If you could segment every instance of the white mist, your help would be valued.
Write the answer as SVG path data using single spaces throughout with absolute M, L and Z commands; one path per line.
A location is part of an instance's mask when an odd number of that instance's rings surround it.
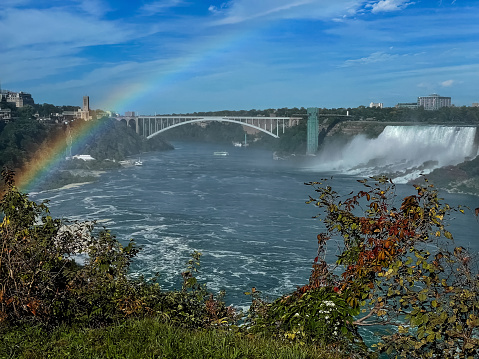
M 417 177 L 421 173 L 428 173 L 435 168 L 457 164 L 477 155 L 477 146 L 474 142 L 476 131 L 475 127 L 421 126 L 387 126 L 376 139 L 368 139 L 361 134 L 345 145 L 339 146 L 332 143 L 326 145 L 319 155 L 316 165 L 317 169 L 322 171 L 335 170 L 347 173 L 368 176 L 382 174 L 386 174 L 396 179 L 396 182 L 404 182 Z

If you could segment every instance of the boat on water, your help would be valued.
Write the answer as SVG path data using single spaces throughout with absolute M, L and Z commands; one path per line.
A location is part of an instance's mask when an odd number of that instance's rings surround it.
M 143 163 L 140 158 L 138 160 L 134 162 L 134 165 L 137 166 L 142 166 L 143 164 Z
M 249 145 L 249 143 L 247 141 L 246 132 L 245 135 L 244 142 L 232 142 L 235 147 L 248 147 Z
M 228 156 L 229 154 L 228 152 L 224 151 L 219 151 L 212 153 L 216 156 Z

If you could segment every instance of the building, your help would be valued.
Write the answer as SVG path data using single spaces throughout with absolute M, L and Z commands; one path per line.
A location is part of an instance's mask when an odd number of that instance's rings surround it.
M 418 104 L 416 102 L 414 103 L 399 103 L 394 107 L 399 108 L 405 108 L 416 109 L 418 108 Z
M 432 95 L 422 97 L 418 97 L 417 104 L 418 108 L 422 106 L 425 110 L 437 110 L 443 107 L 451 107 L 451 97 L 441 97 L 440 95 L 436 94 L 430 94 Z
M 371 108 L 383 108 L 383 103 L 377 103 L 371 102 L 369 106 Z
M 31 94 L 26 93 L 22 92 L 2 91 L 0 94 L 0 101 L 4 101 L 12 103 L 14 103 L 17 108 L 20 108 L 29 105 L 33 106 L 34 105 L 34 101 L 31 95 Z
M 479 107 L 479 103 L 472 103 L 472 107 Z
M 83 96 L 83 104 L 82 108 L 78 110 L 77 117 L 83 119 L 84 121 L 88 121 L 92 119 L 90 115 L 89 98 L 89 96 Z
M 83 96 L 83 108 L 82 108 L 84 112 L 90 111 L 89 102 L 89 96 Z
M 7 122 L 11 120 L 11 110 L 9 109 L 1 109 L 0 107 L 0 121 L 4 121 Z

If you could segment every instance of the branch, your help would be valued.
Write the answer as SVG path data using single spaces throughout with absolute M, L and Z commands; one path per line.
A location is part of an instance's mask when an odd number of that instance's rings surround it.
M 354 321 L 353 324 L 359 326 L 364 326 L 385 325 L 393 325 L 397 326 L 402 325 L 393 322 L 389 320 L 381 321 L 369 322 L 365 322 L 367 319 L 376 314 L 378 310 L 382 307 L 379 302 L 375 304 L 375 305 L 367 315 L 361 318 Z
M 376 304 L 367 315 L 353 322 L 354 325 L 372 325 L 374 324 L 364 323 L 363 323 L 364 321 L 372 316 L 377 312 L 379 308 L 378 303 L 376 303 Z

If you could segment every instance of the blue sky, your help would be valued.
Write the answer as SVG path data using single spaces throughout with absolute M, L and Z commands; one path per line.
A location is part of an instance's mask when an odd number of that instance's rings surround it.
M 0 16 L 0 80 L 3 89 L 31 93 L 37 103 L 51 103 L 57 105 L 81 105 L 82 95 L 89 95 L 91 107 L 120 112 L 133 111 L 143 114 L 162 114 L 201 111 L 278 108 L 285 107 L 324 107 L 328 108 L 368 106 L 370 102 L 383 102 L 385 106 L 393 106 L 399 102 L 415 102 L 417 97 L 435 93 L 452 97 L 453 104 L 461 106 L 479 102 L 479 2 L 475 0 L 260 0 L 201 1 L 187 0 L 2 0 Z

